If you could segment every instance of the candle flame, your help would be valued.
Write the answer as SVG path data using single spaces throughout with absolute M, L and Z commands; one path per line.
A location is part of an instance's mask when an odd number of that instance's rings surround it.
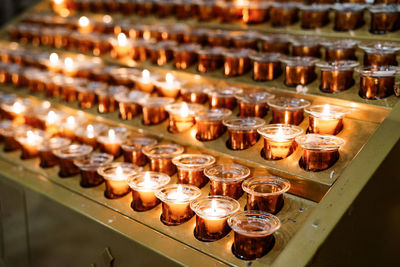
M 16 101 L 13 105 L 13 112 L 18 114 L 22 113 L 25 109 L 25 108 L 21 103 L 17 101 L 17 103 Z
M 94 129 L 93 125 L 89 124 L 86 129 L 87 130 L 87 134 L 88 138 L 93 138 L 94 136 Z
M 103 22 L 106 23 L 110 23 L 114 20 L 113 19 L 110 15 L 104 15 L 103 18 Z
M 324 116 L 329 116 L 330 114 L 330 106 L 329 104 L 325 104 L 323 109 L 322 114 Z
M 123 170 L 121 166 L 118 166 L 116 169 L 115 173 L 118 180 L 123 180 L 123 176 L 124 176 Z
M 216 213 L 217 211 L 217 202 L 214 198 L 211 202 L 211 209 L 213 213 Z
M 177 188 L 176 199 L 180 199 L 184 198 L 183 190 L 181 185 L 177 185 L 179 186 Z
M 66 69 L 69 70 L 73 69 L 74 65 L 74 61 L 69 57 L 67 57 L 66 59 L 65 57 L 64 64 Z
M 150 180 L 151 178 L 150 173 L 146 172 L 144 176 L 144 183 L 143 181 L 144 186 L 150 186 Z
M 174 80 L 174 76 L 170 73 L 167 73 L 166 76 L 165 80 L 166 78 L 166 83 L 169 84 L 173 84 Z
M 189 116 L 189 108 L 187 104 L 185 103 L 187 102 L 183 102 L 180 109 L 180 116 L 185 117 Z
M 114 129 L 110 129 L 108 132 L 108 135 L 109 139 L 113 140 L 114 138 L 115 140 L 115 133 Z
M 283 137 L 284 133 L 284 130 L 283 132 L 282 127 L 279 127 L 278 130 L 275 135 L 277 136 L 275 137 L 281 138 L 279 137 Z
M 49 111 L 48 115 L 47 116 L 47 122 L 51 124 L 54 124 L 56 122 L 57 116 L 55 112 L 53 111 Z
M 147 81 L 148 80 L 150 79 L 150 72 L 146 69 L 142 71 L 142 79 Z
M 57 53 L 51 53 L 49 57 L 50 62 L 53 66 L 54 65 L 58 64 L 59 60 L 59 57 Z
M 39 136 L 38 135 L 33 132 L 34 131 L 29 130 L 28 132 L 27 130 L 27 143 L 33 145 L 31 144 L 35 144 L 39 139 L 38 140 Z
M 151 38 L 151 31 L 144 31 L 143 34 L 143 39 L 146 40 L 150 40 Z
M 119 33 L 117 37 L 119 47 L 120 46 L 126 46 L 127 44 L 127 39 L 125 34 L 123 33 Z
M 75 123 L 75 118 L 73 116 L 69 116 L 67 119 L 67 124 L 69 128 L 73 128 L 74 127 L 76 122 Z
M 64 1 L 65 0 L 53 0 L 54 3 L 58 5 L 62 4 Z
M 79 22 L 79 26 L 81 27 L 85 27 L 89 26 L 90 22 L 88 18 L 86 16 L 82 16 L 81 18 L 80 16 Z

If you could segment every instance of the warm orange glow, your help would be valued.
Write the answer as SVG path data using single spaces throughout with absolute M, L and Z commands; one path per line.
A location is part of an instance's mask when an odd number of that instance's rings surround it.
M 125 34 L 123 33 L 119 33 L 117 37 L 119 47 L 120 46 L 127 46 L 127 38 Z

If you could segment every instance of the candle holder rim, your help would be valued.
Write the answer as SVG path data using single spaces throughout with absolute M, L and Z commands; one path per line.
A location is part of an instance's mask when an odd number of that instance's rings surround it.
M 339 149 L 339 148 L 345 144 L 345 140 L 342 138 L 335 136 L 331 135 L 313 134 L 307 134 L 305 135 L 299 136 L 295 138 L 296 143 L 298 143 L 302 148 L 307 150 L 324 151 L 330 151 Z
M 299 6 L 299 9 L 302 11 L 326 11 L 331 9 L 332 7 L 332 5 L 330 4 L 313 4 L 309 5 L 301 3 Z
M 272 7 L 280 9 L 299 9 L 300 7 L 300 3 L 294 2 L 272 2 L 271 5 Z
M 372 54 L 390 54 L 395 53 L 398 51 L 400 51 L 400 47 L 397 43 L 384 41 L 377 41 L 373 42 L 363 42 L 358 44 L 358 47 L 363 50 L 367 53 Z
M 203 171 L 205 176 L 212 180 L 219 182 L 226 183 L 235 183 L 243 180 L 247 178 L 250 174 L 250 169 L 247 167 L 243 165 L 231 163 L 217 163 L 213 165 L 208 167 L 206 167 Z M 221 171 L 226 172 L 232 170 L 236 172 L 234 173 L 237 177 L 221 177 Z M 218 170 L 221 169 L 222 167 L 222 170 Z
M 194 83 L 190 84 L 186 84 L 180 89 L 181 91 L 181 93 L 202 93 L 207 94 L 208 90 L 215 88 L 214 85 L 210 84 L 205 84 Z
M 313 57 L 309 57 L 291 56 L 280 57 L 280 61 L 288 66 L 302 66 L 304 67 L 313 66 L 320 60 L 317 58 Z
M 119 93 L 129 90 L 124 86 L 109 86 L 105 88 L 98 88 L 94 91 L 97 96 L 108 97 L 112 97 Z
M 254 49 L 246 48 L 232 48 L 224 51 L 222 54 L 225 58 L 250 58 L 250 55 L 256 52 Z
M 336 3 L 332 5 L 332 9 L 336 11 L 355 12 L 363 11 L 365 9 L 369 7 L 369 5 L 360 3 Z
M 223 119 L 223 124 L 229 128 L 227 129 L 236 130 L 245 130 L 249 131 L 254 130 L 262 126 L 266 123 L 264 119 L 257 117 L 237 117 L 233 118 Z
M 232 37 L 233 40 L 250 40 L 255 41 L 259 39 L 261 35 L 259 32 L 255 31 L 244 31 L 246 32 L 241 32 L 237 34 L 234 34 Z M 247 3 L 252 3 L 250 2 L 249 2 Z
M 142 100 L 140 101 L 140 105 L 142 105 L 144 107 L 164 107 L 164 106 L 172 103 L 175 102 L 175 99 L 166 97 L 150 97 L 146 99 L 144 100 L 146 101 Z
M 67 159 L 72 159 L 83 156 L 92 152 L 93 151 L 93 147 L 88 145 L 80 144 L 71 144 L 71 145 L 57 149 L 53 150 L 54 156 L 55 154 L 58 158 Z
M 194 103 L 179 102 L 175 103 L 173 103 L 165 106 L 166 111 L 173 115 L 180 115 L 182 105 L 185 103 L 187 106 L 188 116 L 193 116 L 197 113 L 203 110 L 205 110 L 205 108 L 203 105 Z
M 191 185 L 183 184 L 169 184 L 171 185 L 166 185 L 162 187 L 155 192 L 156 197 L 165 203 L 178 204 L 184 204 L 189 203 L 197 198 L 201 195 L 201 190 L 195 186 Z M 182 194 L 184 194 L 184 191 L 187 190 L 191 192 L 191 196 L 185 196 L 185 198 L 177 199 L 172 199 L 168 198 L 168 193 L 167 195 L 168 190 L 175 190 L 179 187 L 183 188 L 182 189 Z
M 212 156 L 207 154 L 182 154 L 177 156 L 172 159 L 172 163 L 181 169 L 190 169 L 188 170 L 195 169 L 203 169 L 214 164 L 216 161 L 215 157 Z M 191 163 L 181 162 L 184 160 L 189 158 L 201 160 L 203 160 L 203 162 L 197 162 Z
M 123 91 L 118 93 L 114 95 L 115 100 L 120 103 L 135 104 L 139 104 L 146 99 L 150 98 L 150 94 L 149 93 L 138 90 L 130 90 L 128 91 Z
M 290 35 L 288 34 L 274 34 L 272 35 L 263 35 L 259 38 L 263 41 L 266 42 L 281 43 L 285 43 L 289 44 L 290 42 Z
M 142 172 L 139 172 L 135 174 L 128 177 L 127 180 L 128 185 L 134 190 L 138 191 L 142 191 L 151 192 L 157 190 L 166 185 L 170 182 L 171 179 L 170 176 L 164 173 L 157 172 L 151 171 L 146 171 Z M 144 179 L 144 175 L 148 175 L 152 178 L 156 177 L 160 179 L 156 181 L 158 183 L 148 187 L 138 185 L 139 179 Z
M 234 95 L 240 93 L 244 90 L 242 89 L 237 87 L 231 86 L 225 86 L 221 88 L 214 87 L 213 89 L 208 90 L 208 92 L 207 92 L 209 96 L 213 96 L 229 98 L 236 96 Z
M 260 211 L 248 210 L 250 211 L 240 211 L 235 214 L 228 219 L 228 225 L 236 232 L 246 236 L 255 236 L 253 237 L 267 236 L 272 234 L 280 228 L 281 224 L 279 218 L 269 213 L 264 212 Z M 252 231 L 247 229 L 243 229 L 241 226 L 244 220 L 257 221 L 260 223 L 267 223 L 269 226 L 265 225 L 263 231 L 257 230 Z
M 299 98 L 287 97 L 276 97 L 268 101 L 268 105 L 271 107 L 275 109 L 282 110 L 286 110 L 295 111 L 306 108 L 307 107 L 311 104 L 311 102 L 307 100 Z
M 347 49 L 356 48 L 356 46 L 361 42 L 357 40 L 346 39 L 342 39 L 344 40 L 322 40 L 320 44 L 326 48 L 331 49 Z
M 162 78 L 162 76 L 158 73 L 154 72 L 150 72 L 149 70 L 149 81 L 148 81 L 149 83 L 155 80 L 158 80 Z M 132 77 L 133 80 L 137 82 L 145 82 L 143 76 L 143 70 L 141 75 L 136 75 Z
M 144 147 L 149 146 L 155 145 L 159 142 L 155 139 L 150 137 L 134 137 L 130 138 L 128 137 L 121 145 L 121 146 L 125 151 L 129 151 L 142 150 Z M 141 141 L 146 141 L 148 142 L 144 144 L 142 143 L 135 143 L 134 140 Z
M 250 55 L 249 58 L 254 61 L 257 62 L 265 63 L 276 62 L 280 62 L 280 58 L 282 55 L 281 53 L 275 52 L 258 52 L 260 53 L 255 53 Z
M 101 166 L 112 162 L 114 158 L 112 155 L 105 153 L 93 152 L 91 153 L 86 155 L 80 158 L 76 159 L 73 160 L 74 165 L 75 165 L 82 170 L 96 170 Z
M 110 162 L 112 163 L 108 163 L 101 166 L 97 169 L 97 173 L 105 179 L 108 180 L 120 181 L 124 179 L 115 179 L 115 175 L 112 175 L 116 172 L 110 173 L 105 173 L 108 171 L 114 170 L 120 167 L 124 173 L 124 177 L 126 178 L 139 172 L 143 169 L 142 168 L 130 163 L 122 162 Z
M 316 63 L 316 66 L 320 68 L 325 71 L 350 71 L 354 69 L 356 67 L 360 65 L 358 61 L 352 60 L 340 60 L 338 61 L 328 61 L 330 62 L 325 61 L 321 61 Z
M 0 122 L 0 129 L 3 129 L 8 128 L 14 126 L 11 124 L 13 124 L 11 120 L 3 120 L 1 121 Z
M 380 77 L 389 77 L 394 76 L 400 72 L 400 68 L 396 66 L 361 66 L 355 69 L 356 72 L 360 73 L 361 76 L 365 76 Z
M 279 137 L 278 139 L 281 140 L 281 139 L 286 140 L 292 140 L 296 137 L 304 133 L 304 130 L 300 127 L 295 125 L 285 124 L 268 124 L 257 129 L 258 133 L 266 139 L 270 140 L 274 140 L 277 139 L 276 134 L 276 132 L 280 129 L 284 128 L 291 132 L 287 133 L 287 132 L 282 133 L 285 135 L 283 137 Z M 269 130 L 270 132 L 267 131 Z
M 38 147 L 38 150 L 43 152 L 46 151 L 50 151 L 64 147 L 69 146 L 72 142 L 70 139 L 61 137 L 53 137 L 49 138 L 45 141 L 44 139 Z
M 291 186 L 290 182 L 286 179 L 279 177 L 271 175 L 261 175 L 259 176 L 254 176 L 245 180 L 242 184 L 242 189 L 247 193 L 252 195 L 265 197 L 272 196 L 280 195 L 287 192 L 290 188 Z M 258 192 L 253 189 L 252 186 L 257 185 L 271 185 L 279 188 L 279 190 L 275 192 Z
M 399 9 L 397 5 L 395 4 L 389 4 L 381 3 L 383 4 L 379 4 L 369 5 L 368 8 L 369 12 L 374 13 L 382 13 L 386 12 L 387 13 L 394 13 L 399 12 Z
M 176 46 L 172 48 L 173 52 L 195 52 L 202 48 L 201 47 L 199 44 L 193 43 L 185 43 L 183 44 L 178 45 L 180 46 Z
M 275 97 L 275 95 L 266 91 L 258 90 L 254 91 L 244 91 L 240 93 L 235 94 L 235 97 L 240 101 L 249 104 L 267 104 L 268 101 Z
M 222 47 L 209 47 L 211 48 L 206 48 L 198 50 L 197 53 L 199 55 L 205 55 L 218 56 L 222 56 L 226 48 Z
M 75 134 L 80 137 L 84 137 L 87 136 L 87 128 L 90 124 L 93 128 L 93 135 L 95 136 L 107 130 L 109 130 L 108 129 L 107 125 L 100 123 L 90 123 L 81 128 L 76 129 Z
M 327 105 L 314 105 L 304 108 L 305 112 L 315 117 L 320 118 L 336 119 L 341 118 L 345 115 L 351 111 L 347 108 L 328 104 L 329 106 L 329 114 L 324 114 L 324 109 Z
M 29 130 L 33 130 L 34 129 L 30 126 L 26 125 L 17 125 L 19 126 L 15 126 L 7 128 L 0 128 L 0 135 L 7 136 L 11 136 L 13 137 L 18 135 L 22 132 L 25 132 Z
M 184 151 L 184 147 L 177 144 L 156 144 L 156 145 L 144 147 L 142 151 L 146 156 L 150 158 L 157 159 L 166 158 L 171 159 L 176 156 L 183 153 Z M 156 153 L 158 154 L 151 152 L 156 149 L 169 149 L 169 151 L 165 151 L 161 153 Z
M 199 113 L 195 116 L 196 121 L 200 120 L 201 121 L 221 121 L 226 118 L 229 117 L 232 113 L 233 112 L 229 109 L 223 108 L 215 108 L 217 109 L 213 109 L 205 110 Z
M 303 35 L 301 36 L 299 36 L 290 38 L 290 43 L 294 46 L 313 47 L 318 47 L 320 46 L 324 39 L 320 37 L 319 37 Z M 313 57 L 308 57 L 311 58 Z M 298 58 L 297 56 L 296 58 Z
M 19 134 L 14 135 L 15 139 L 21 144 L 30 144 L 35 145 L 37 146 L 41 144 L 45 138 L 46 134 L 45 131 L 37 129 L 30 129 L 23 133 L 22 134 L 22 130 Z M 27 132 L 30 131 L 34 134 L 36 139 L 35 139 L 33 144 L 32 141 L 30 141 L 27 135 Z
M 215 196 L 207 196 L 199 197 L 191 202 L 190 204 L 190 208 L 195 212 L 197 216 L 199 216 L 203 218 L 216 219 L 221 219 L 228 218 L 240 210 L 240 203 L 236 200 L 230 197 L 217 195 L 213 195 Z M 226 214 L 222 215 L 210 215 L 206 214 L 202 208 L 207 208 L 208 206 L 212 207 L 212 202 L 214 201 L 218 201 L 219 205 L 221 206 L 221 202 L 224 206 L 221 208 L 227 209 L 227 210 Z

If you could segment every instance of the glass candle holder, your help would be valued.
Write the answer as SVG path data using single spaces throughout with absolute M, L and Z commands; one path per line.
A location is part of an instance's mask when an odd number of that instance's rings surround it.
M 174 99 L 170 98 L 162 97 L 151 97 L 140 102 L 141 106 L 142 106 L 143 118 L 143 123 L 146 125 L 153 125 L 158 124 L 162 122 L 166 119 L 167 119 L 168 115 L 167 111 L 165 110 L 165 106 L 174 102 Z
M 12 130 L 13 126 L 13 125 L 11 120 L 1 120 L 0 123 L 0 142 L 4 141 L 4 138 L 2 134 L 3 131 Z M 1 103 L 1 99 L 0 100 Z M 1 110 L 0 112 L 1 114 Z M 1 98 L 1 95 L 0 97 Z
M 334 28 L 335 31 L 348 31 L 355 30 L 361 27 L 364 23 L 364 11 L 367 6 L 360 4 L 349 3 L 347 4 L 335 4 L 333 7 L 334 12 L 335 10 Z
M 379 67 L 360 67 L 355 69 L 360 75 L 360 85 L 359 94 L 362 98 L 369 99 L 381 99 L 389 96 L 393 94 L 394 92 L 396 76 L 398 75 L 399 71 L 398 67 L 390 66 L 381 66 Z
M 57 137 L 53 137 L 45 140 L 38 146 L 40 162 L 39 165 L 43 168 L 49 168 L 54 166 L 58 164 L 58 158 L 54 155 L 53 150 L 60 149 L 68 146 L 71 144 L 71 140 L 64 138 Z
M 398 64 L 397 59 L 396 61 L 397 52 L 400 51 L 400 47 L 397 43 L 389 42 L 381 42 L 377 41 L 379 42 L 374 42 L 359 44 L 359 48 L 364 49 L 364 60 L 363 62 L 364 66 L 397 66 Z
M 82 108 L 92 108 L 97 102 L 95 91 L 99 89 L 102 90 L 106 90 L 108 85 L 106 83 L 98 82 L 91 82 L 84 86 L 78 86 L 76 89 L 78 95 L 77 96 L 79 102 L 79 106 Z
M 281 62 L 285 63 L 285 85 L 289 86 L 306 85 L 312 82 L 316 79 L 315 64 L 318 60 L 316 58 L 308 57 L 287 57 L 285 58 L 281 58 Z
M 184 152 L 184 147 L 174 144 L 156 144 L 158 145 L 148 146 L 144 147 L 142 151 L 147 157 L 150 161 L 150 170 L 153 171 L 165 173 L 171 176 L 171 175 L 175 174 L 177 170 L 175 165 L 172 163 L 172 159 L 177 156 Z
M 117 37 L 118 38 L 112 38 L 108 41 L 111 43 L 112 47 L 111 55 L 115 58 L 131 58 L 132 54 L 131 55 L 132 51 L 133 44 L 132 40 L 128 39 L 126 35 L 123 33 L 119 33 Z
M 75 139 L 75 132 L 86 123 L 86 119 L 82 117 L 78 116 L 68 116 L 65 120 L 61 121 L 60 121 L 58 126 L 60 131 L 59 134 L 62 138 L 63 137 L 73 140 Z
M 130 192 L 130 187 L 127 181 L 129 177 L 136 174 L 141 171 L 141 168 L 129 163 L 113 162 L 115 163 L 110 163 L 103 165 L 97 169 L 99 175 L 104 178 L 105 182 L 105 190 L 104 194 L 106 198 L 113 199 L 120 198 L 126 195 Z
M 288 124 L 299 125 L 303 121 L 304 115 L 304 109 L 310 105 L 309 101 L 302 99 L 287 97 L 278 97 L 269 101 L 268 104 L 272 110 L 272 119 L 271 123 L 276 124 L 282 123 L 283 124 Z
M 89 145 L 93 147 L 94 149 L 97 148 L 98 143 L 97 142 L 97 136 L 101 133 L 105 131 L 106 131 L 107 127 L 106 125 L 99 123 L 95 123 L 91 124 L 86 125 L 88 126 L 78 128 L 76 131 L 76 139 L 79 143 Z
M 270 34 L 272 35 L 265 35 L 261 36 L 262 43 L 262 47 L 264 52 L 271 52 L 285 54 L 289 54 L 290 41 L 290 37 L 287 35 L 277 35 L 279 34 L 274 35 Z
M 232 39 L 231 33 L 229 31 L 219 30 L 210 30 L 207 35 L 208 45 L 212 47 L 228 47 L 231 45 Z
M 125 162 L 131 163 L 138 166 L 144 166 L 149 161 L 143 152 L 143 148 L 147 146 L 152 146 L 157 144 L 157 140 L 149 137 L 130 137 L 125 140 L 121 145 Z
M 208 167 L 204 170 L 204 174 L 210 179 L 210 195 L 220 195 L 230 197 L 234 199 L 239 199 L 243 195 L 243 191 L 241 185 L 244 180 L 250 175 L 250 170 L 245 166 L 237 164 L 218 163 L 212 166 Z
M 3 150 L 6 152 L 11 152 L 17 150 L 21 148 L 19 143 L 16 138 L 20 135 L 25 133 L 29 130 L 33 130 L 30 126 L 22 125 L 19 126 L 14 126 L 2 128 L 0 130 L 0 134 L 3 138 L 4 144 Z
M 297 22 L 298 21 L 299 5 L 298 3 L 290 2 L 283 3 L 279 2 L 273 2 L 271 7 L 270 20 L 273 27 L 283 27 L 291 25 Z
M 201 188 L 207 184 L 208 180 L 203 171 L 206 167 L 210 166 L 215 163 L 215 158 L 212 156 L 204 154 L 183 154 L 176 157 L 172 160 L 173 164 L 177 167 L 178 172 L 178 184 L 188 184 L 193 185 L 199 188 Z
M 73 176 L 80 173 L 80 169 L 72 162 L 76 159 L 82 158 L 92 152 L 93 148 L 91 146 L 83 145 L 73 144 L 68 146 L 53 150 L 54 155 L 58 158 L 59 162 L 59 176 L 63 178 Z
M 321 47 L 320 45 L 321 39 L 317 37 L 307 36 L 298 36 L 300 37 L 292 38 L 291 42 L 292 48 L 292 55 L 295 57 L 313 57 L 317 58 L 321 57 L 320 49 Z
M 247 202 L 246 209 L 265 212 L 273 214 L 277 214 L 282 208 L 284 204 L 283 194 L 287 192 L 290 188 L 290 182 L 285 179 L 273 176 L 258 176 L 247 179 L 243 182 L 242 186 L 243 190 L 247 193 Z
M 174 41 L 161 41 L 154 45 L 153 44 L 147 47 L 148 50 L 150 54 L 150 58 L 152 63 L 159 66 L 164 65 L 173 58 L 173 55 L 172 48 L 177 46 L 177 43 Z
M 269 124 L 258 129 L 258 133 L 264 138 L 264 147 L 261 153 L 263 157 L 267 160 L 279 160 L 284 159 L 290 156 L 297 149 L 297 145 L 295 141 L 294 142 L 295 138 L 303 133 L 303 129 L 297 126 L 285 124 Z
M 141 172 L 128 178 L 128 183 L 131 189 L 132 193 L 132 198 L 131 207 L 134 211 L 138 211 L 140 212 L 149 210 L 157 206 L 161 201 L 156 197 L 155 192 L 159 190 L 162 187 L 168 184 L 170 180 L 169 176 L 163 173 L 155 172 Z
M 155 81 L 154 82 L 155 87 L 159 95 L 161 96 L 173 98 L 177 98 L 179 94 L 180 90 L 184 83 L 185 82 L 176 78 L 171 74 L 167 73 L 165 77 Z
M 325 104 L 327 105 L 316 105 L 307 107 L 305 110 L 309 115 L 309 127 L 308 129 L 310 133 L 326 134 L 335 135 L 341 131 L 343 127 L 343 119 L 344 115 L 350 111 L 341 107 Z
M 258 142 L 259 136 L 257 129 L 265 124 L 265 122 L 263 119 L 256 117 L 241 117 L 228 119 L 223 120 L 223 124 L 228 128 L 229 139 L 228 137 L 227 145 L 230 149 L 237 150 L 241 150 L 246 149 L 252 146 Z
M 7 102 L 1 104 L 2 113 L 3 117 L 7 119 L 12 120 L 14 125 L 21 125 L 25 123 L 25 113 L 28 111 L 31 104 L 21 99 L 17 99 L 14 101 Z
M 194 200 L 199 197 L 201 193 L 200 189 L 194 186 L 188 185 L 184 185 L 180 184 L 178 185 L 174 184 L 172 185 L 168 185 L 161 188 L 156 192 L 156 197 L 162 201 L 162 213 L 160 218 L 162 222 L 166 225 L 171 226 L 179 225 L 189 220 L 193 217 L 194 213 L 190 207 L 190 202 Z
M 357 44 L 360 43 L 357 41 L 348 39 L 348 40 L 344 39 L 346 40 L 330 41 L 326 41 L 321 42 L 321 45 L 324 46 L 325 50 L 325 60 L 329 62 L 331 61 L 352 60 L 357 60 L 356 53 Z
M 201 112 L 195 116 L 197 126 L 196 137 L 199 141 L 209 141 L 214 140 L 221 136 L 226 130 L 225 124 L 223 125 L 222 121 L 227 118 L 232 114 L 232 110 L 221 108 L 223 109 L 213 109 Z
M 169 114 L 169 118 L 170 118 L 169 122 L 168 131 L 172 133 L 178 133 L 187 131 L 195 125 L 195 114 L 205 109 L 202 105 L 196 104 L 188 104 L 184 102 L 167 105 L 165 108 Z
M 114 129 L 112 128 L 100 134 L 97 138 L 97 140 L 100 146 L 100 150 L 105 153 L 107 153 L 113 155 L 114 157 L 118 157 L 121 153 L 121 145 L 127 137 L 127 133 L 124 133 L 118 132 Z
M 242 22 L 248 24 L 258 24 L 268 20 L 269 19 L 270 3 L 266 2 L 244 2 L 242 8 Z
M 267 102 L 275 96 L 265 91 L 259 91 L 255 90 L 253 91 L 248 91 L 240 93 L 235 96 L 239 103 L 239 117 L 258 117 L 262 118 L 266 116 L 268 111 L 269 107 Z
M 119 68 L 111 70 L 110 72 L 111 80 L 114 85 L 125 86 L 129 88 L 132 88 L 134 84 L 134 77 L 138 75 L 140 75 L 140 71 L 137 69 Z
M 74 164 L 80 169 L 81 176 L 80 183 L 81 186 L 87 188 L 96 186 L 100 184 L 104 181 L 103 177 L 98 174 L 97 169 L 103 165 L 110 164 L 113 160 L 113 156 L 105 153 L 97 153 L 95 152 L 78 159 L 74 160 Z
M 249 56 L 255 51 L 250 49 L 246 49 L 242 48 L 244 49 L 234 49 L 228 50 L 223 53 L 224 57 L 224 75 L 228 77 L 238 76 L 244 74 L 250 69 L 251 65 L 251 60 Z
M 103 88 L 99 88 L 95 90 L 95 93 L 97 97 L 98 103 L 98 112 L 100 113 L 104 113 L 113 112 L 118 108 L 118 104 L 114 97 L 115 95 L 123 92 L 127 92 L 127 88 L 123 86 L 109 86 L 111 87 Z
M 147 59 L 148 57 L 148 50 L 147 48 L 152 45 L 155 45 L 156 43 L 154 39 L 147 39 L 149 40 L 143 39 L 137 39 L 132 42 L 132 49 L 131 58 L 135 61 L 141 62 Z
M 356 61 L 343 61 L 321 62 L 317 63 L 317 65 L 321 70 L 321 81 L 320 90 L 324 92 L 330 93 L 334 93 L 343 91 L 348 89 L 354 85 L 353 72 L 355 67 L 356 67 L 360 64 Z
M 197 52 L 198 56 L 198 71 L 203 73 L 208 72 L 214 71 L 220 68 L 224 65 L 224 58 L 223 53 L 225 52 L 225 48 L 219 47 L 212 47 L 214 48 L 210 48 L 202 49 Z
M 268 213 L 257 211 L 245 211 L 243 212 L 239 212 L 228 219 L 228 223 L 234 232 L 234 241 L 232 249 L 235 256 L 243 260 L 253 260 L 261 257 L 268 253 L 268 251 L 274 246 L 274 240 L 273 233 L 280 228 L 280 220 L 275 216 Z
M 43 142 L 45 133 L 44 131 L 35 129 L 36 130 L 28 130 L 25 132 L 19 132 L 17 136 L 16 134 L 16 139 L 20 145 L 21 149 L 21 159 L 25 160 L 27 159 L 31 159 L 37 157 L 39 154 L 39 149 L 38 149 L 41 143 Z
M 198 19 L 201 21 L 208 21 L 212 20 L 216 18 L 218 14 L 217 13 L 217 9 L 214 0 L 198 0 L 200 1 L 196 1 L 196 5 L 198 8 L 199 13 L 198 14 Z
M 304 5 L 304 4 L 300 6 L 301 14 L 302 12 L 301 19 L 301 27 L 305 29 L 312 29 L 321 28 L 328 24 L 329 22 L 329 12 L 331 8 L 331 5 L 325 4 L 320 4 Z
M 190 103 L 193 103 L 202 104 L 206 102 L 208 97 L 207 93 L 208 91 L 213 89 L 214 87 L 213 85 L 209 84 L 201 84 L 197 83 L 195 84 L 187 84 L 182 87 L 180 91 L 180 95 L 181 95 L 183 101 Z
M 145 92 L 149 93 L 153 92 L 154 88 L 154 81 L 160 80 L 161 78 L 162 77 L 158 74 L 153 72 L 149 72 L 146 68 L 145 70 L 143 70 L 141 75 L 134 77 L 135 85 L 135 89 Z
M 303 154 L 299 162 L 301 168 L 307 171 L 316 172 L 324 170 L 329 168 L 337 162 L 339 158 L 339 149 L 345 142 L 343 139 L 338 137 L 329 135 L 311 134 L 296 137 L 295 141 L 303 148 Z
M 142 109 L 140 103 L 146 99 L 150 97 L 150 94 L 145 92 L 134 90 L 130 91 L 125 91 L 118 93 L 114 95 L 115 100 L 118 102 L 119 108 L 119 114 L 121 119 L 126 120 L 130 120 L 134 117 L 142 112 Z
M 220 18 L 222 22 L 231 23 L 237 22 L 241 21 L 242 15 L 242 5 L 232 2 L 216 1 L 215 4 L 217 7 L 219 11 L 219 18 Z
M 371 5 L 368 9 L 371 16 L 370 27 L 369 31 L 374 34 L 383 34 L 395 31 L 399 29 L 400 11 L 395 3 L 395 5 L 377 4 L 379 5 Z
M 77 100 L 77 88 L 86 84 L 86 80 L 76 78 L 66 77 L 66 79 L 65 77 L 60 85 L 60 97 L 62 101 L 67 102 L 69 103 L 74 102 Z
M 197 51 L 200 50 L 201 46 L 197 44 L 182 44 L 182 45 L 172 48 L 173 52 L 173 56 L 174 60 L 175 68 L 180 69 L 186 69 L 192 65 L 197 62 Z
M 198 12 L 197 8 L 192 0 L 180 0 L 175 2 L 176 4 L 176 17 L 180 20 L 185 20 L 194 17 L 196 17 Z
M 226 108 L 232 110 L 236 107 L 237 103 L 235 96 L 235 95 L 240 94 L 243 90 L 239 88 L 231 86 L 225 86 L 223 87 L 219 87 L 208 91 L 208 95 L 210 108 Z
M 240 208 L 239 202 L 231 198 L 222 196 L 210 196 L 199 198 L 191 202 L 190 206 L 192 210 L 196 213 L 196 225 L 194 231 L 194 236 L 199 240 L 205 242 L 210 242 L 218 240 L 222 238 L 228 234 L 231 230 L 227 222 L 228 218 L 237 212 Z
M 233 47 L 237 48 L 238 49 L 247 49 L 258 50 L 258 43 L 260 36 L 261 35 L 256 32 L 249 31 L 248 33 L 247 31 L 242 33 L 232 36 L 232 41 Z
M 276 53 L 270 52 L 272 53 L 259 53 L 251 55 L 250 54 L 250 58 L 253 62 L 253 80 L 258 81 L 268 81 L 273 80 L 278 77 L 282 73 L 280 59 L 281 53 Z

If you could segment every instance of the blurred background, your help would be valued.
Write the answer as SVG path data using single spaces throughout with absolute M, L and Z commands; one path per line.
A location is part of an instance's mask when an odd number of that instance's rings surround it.
M 11 19 L 15 16 L 19 14 L 27 8 L 28 8 L 38 2 L 38 0 L 0 0 L 0 25 L 2 25 Z

